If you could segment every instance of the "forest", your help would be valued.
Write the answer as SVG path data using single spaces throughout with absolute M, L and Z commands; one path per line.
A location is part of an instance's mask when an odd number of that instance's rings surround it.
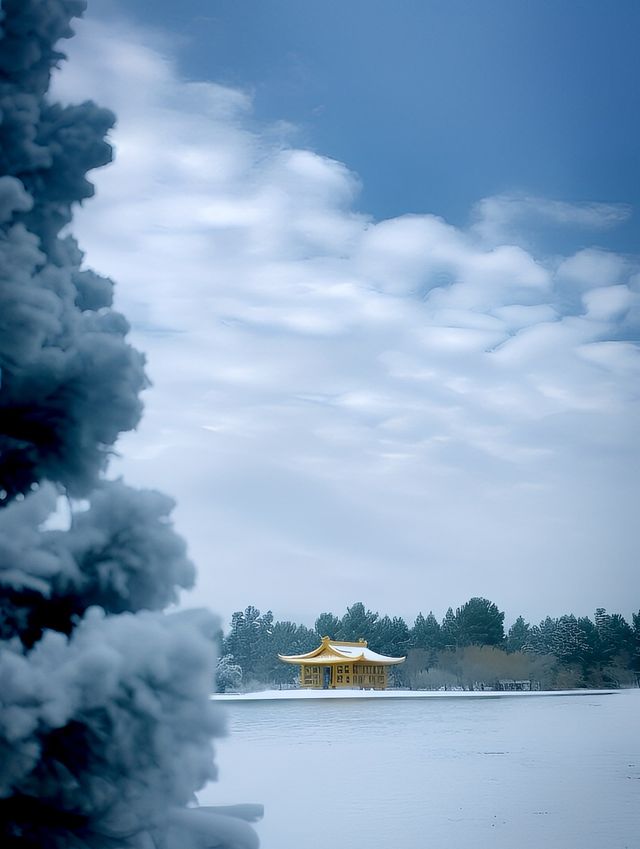
M 216 675 L 216 689 L 221 692 L 297 687 L 297 667 L 279 662 L 278 654 L 300 654 L 314 649 L 324 634 L 339 640 L 354 641 L 364 637 L 372 649 L 382 654 L 397 657 L 406 656 L 406 662 L 392 669 L 393 686 L 414 689 L 494 689 L 503 681 L 528 681 L 534 689 L 615 688 L 637 685 L 640 678 L 640 612 L 633 614 L 631 624 L 620 613 L 609 613 L 603 608 L 596 609 L 593 618 L 566 614 L 556 618 L 548 616 L 538 624 L 530 624 L 520 615 L 505 633 L 505 613 L 488 599 L 475 597 L 454 610 L 450 607 L 440 622 L 431 611 L 425 616 L 420 612 L 411 626 L 402 618 L 368 610 L 362 602 L 356 602 L 340 617 L 328 612 L 320 613 L 313 628 L 290 621 L 276 621 L 271 610 L 263 613 L 253 605 L 234 613 L 228 633 L 219 635 L 220 655 Z

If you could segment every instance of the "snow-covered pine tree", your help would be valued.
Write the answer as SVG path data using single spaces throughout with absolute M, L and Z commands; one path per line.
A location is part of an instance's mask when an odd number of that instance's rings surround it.
M 63 229 L 71 220 L 73 206 L 94 193 L 86 172 L 110 161 L 111 149 L 105 138 L 115 116 L 92 103 L 63 107 L 47 99 L 51 70 L 63 57 L 55 45 L 72 34 L 70 20 L 84 11 L 84 0 L 2 0 L 0 39 L 0 508 L 0 843 L 3 849 L 191 849 L 256 847 L 258 839 L 248 823 L 217 813 L 190 810 L 195 792 L 215 776 L 211 738 L 222 733 L 222 723 L 210 699 L 217 619 L 204 611 L 169 616 L 161 612 L 195 577 L 183 543 L 170 526 L 171 499 L 156 492 L 141 492 L 101 478 L 118 435 L 136 426 L 142 410 L 139 394 L 146 384 L 143 356 L 129 345 L 127 320 L 112 309 L 113 282 L 84 268 L 82 252 Z M 68 531 L 41 529 L 62 495 L 87 499 L 81 511 L 71 505 Z

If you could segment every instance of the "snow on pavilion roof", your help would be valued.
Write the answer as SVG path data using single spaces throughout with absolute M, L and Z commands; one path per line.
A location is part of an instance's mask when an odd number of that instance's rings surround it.
M 376 653 L 368 648 L 366 641 L 362 640 L 358 642 L 348 642 L 332 640 L 328 637 L 323 637 L 320 646 L 312 651 L 301 655 L 278 655 L 279 659 L 286 663 L 305 665 L 333 665 L 347 661 L 354 662 L 366 661 L 382 665 L 392 665 L 404 662 L 405 657 L 391 657 Z

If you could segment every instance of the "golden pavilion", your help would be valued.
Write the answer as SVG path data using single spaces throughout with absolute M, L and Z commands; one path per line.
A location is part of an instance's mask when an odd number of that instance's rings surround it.
M 301 655 L 277 655 L 284 663 L 300 665 L 300 684 L 303 688 L 326 689 L 346 688 L 357 689 L 386 689 L 388 685 L 388 667 L 404 662 L 405 657 L 391 657 L 379 654 L 369 649 L 365 640 L 361 639 L 357 642 L 338 641 L 325 636 L 318 647 L 312 651 Z

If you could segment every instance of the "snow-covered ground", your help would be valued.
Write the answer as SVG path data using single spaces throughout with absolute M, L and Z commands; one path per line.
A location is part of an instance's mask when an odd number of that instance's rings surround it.
M 337 690 L 290 689 L 292 690 L 270 690 L 242 693 L 229 693 L 212 695 L 212 699 L 223 701 L 288 700 L 309 699 L 397 699 L 472 698 L 535 698 L 545 696 L 560 696 L 601 695 L 613 692 L 605 690 L 582 690 L 576 689 L 564 691 L 474 691 L 452 690 L 443 691 L 373 690 L 346 689 Z
M 488 849 L 637 849 L 640 845 L 638 834 L 638 792 L 640 788 L 640 690 L 616 692 L 522 693 L 314 691 L 280 691 L 222 697 L 231 735 L 216 743 L 219 779 L 199 793 L 201 804 L 228 804 L 239 801 L 265 803 L 264 819 L 256 825 L 263 849 L 458 849 L 468 846 Z

